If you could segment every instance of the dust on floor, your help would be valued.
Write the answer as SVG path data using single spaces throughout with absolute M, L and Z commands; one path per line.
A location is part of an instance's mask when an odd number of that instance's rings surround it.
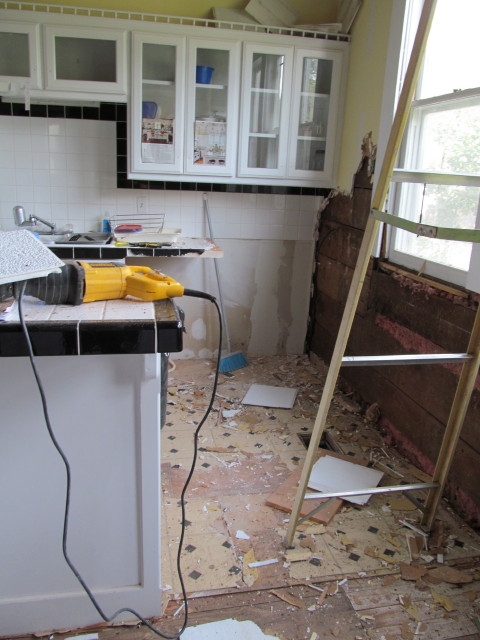
M 428 549 L 419 530 L 420 511 L 407 499 L 397 494 L 373 495 L 364 507 L 344 502 L 326 525 L 308 522 L 298 527 L 293 551 L 284 548 L 288 514 L 266 504 L 302 466 L 306 454 L 305 437 L 311 432 L 327 371 L 320 361 L 301 356 L 250 359 L 249 367 L 221 375 L 214 409 L 200 432 L 197 467 L 186 495 L 186 526 L 181 565 L 189 598 L 190 626 L 226 619 L 253 620 L 264 632 L 284 640 L 418 640 L 473 640 L 478 637 L 480 606 L 480 538 L 443 501 Z M 213 380 L 212 362 L 205 360 L 178 360 L 169 375 L 167 420 L 162 432 L 162 549 L 163 615 L 154 621 L 156 629 L 174 635 L 181 625 L 183 612 L 176 563 L 181 517 L 179 498 L 191 464 L 194 433 L 208 404 Z M 364 415 L 350 397 L 336 391 L 328 417 L 328 439 L 350 459 L 373 465 L 385 473 L 381 485 L 426 481 L 425 475 L 386 444 L 376 425 L 379 407 L 372 406 Z M 242 398 L 253 383 L 299 389 L 293 409 L 277 409 L 242 405 Z M 109 627 L 97 626 L 99 640 L 151 640 L 156 636 L 142 625 Z M 61 640 L 73 633 L 51 635 L 52 640 Z M 416 491 L 415 496 L 423 501 L 426 496 Z
M 463 636 L 477 633 L 475 622 L 479 612 L 477 577 L 480 538 L 443 503 L 439 513 L 435 548 L 424 548 L 422 535 L 418 531 L 421 512 L 399 493 L 375 495 L 362 507 L 346 502 L 326 526 L 308 523 L 299 527 L 294 543 L 301 560 L 291 562 L 284 546 L 288 514 L 265 504 L 302 464 L 306 454 L 305 438 L 311 432 L 327 371 L 320 361 L 301 356 L 250 359 L 249 367 L 221 375 L 214 409 L 200 432 L 197 466 L 186 497 L 186 534 L 181 564 L 187 590 L 193 597 L 249 589 L 268 589 L 312 583 L 322 589 L 314 608 L 321 609 L 328 597 L 342 589 L 360 615 L 367 632 L 379 616 L 378 607 L 387 626 L 397 625 L 392 637 L 400 638 L 416 632 L 427 638 L 421 625 L 439 619 L 434 638 L 453 637 L 451 628 L 462 629 Z M 207 404 L 213 379 L 212 364 L 206 360 L 179 361 L 169 377 L 167 422 L 162 433 L 164 580 L 166 614 L 178 609 L 180 589 L 175 567 L 180 528 L 180 492 L 189 471 L 193 447 L 193 434 Z M 376 425 L 379 409 L 374 406 L 364 415 L 349 397 L 336 391 L 330 411 L 327 432 L 345 455 L 385 472 L 381 484 L 400 484 L 425 480 L 425 474 L 403 458 L 395 449 L 386 446 Z M 293 410 L 246 406 L 241 401 L 253 383 L 299 389 Z M 432 573 L 438 562 L 455 566 L 467 575 L 463 584 L 436 579 Z M 390 584 L 382 582 L 390 575 L 399 580 L 386 603 L 379 597 Z M 413 563 L 427 569 L 413 580 L 406 570 Z M 379 593 L 370 601 L 362 599 L 362 584 Z M 398 610 L 396 617 L 385 613 L 395 604 Z M 426 494 L 415 492 L 417 499 L 424 500 Z M 396 590 L 405 595 L 402 602 Z

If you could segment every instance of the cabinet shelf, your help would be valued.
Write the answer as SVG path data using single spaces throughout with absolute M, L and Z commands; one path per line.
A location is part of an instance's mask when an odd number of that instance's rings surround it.
M 251 88 L 251 92 L 253 93 L 264 94 L 270 94 L 277 95 L 279 94 L 279 90 L 275 89 L 261 88 Z
M 162 86 L 174 86 L 174 81 L 153 80 L 145 80 L 145 79 L 141 81 L 143 85 Z
M 227 89 L 227 85 L 218 85 L 210 84 L 198 83 L 195 85 L 197 89 L 198 88 L 208 89 L 215 90 L 223 90 Z
M 320 142 L 326 142 L 326 138 L 325 137 L 307 136 L 297 136 L 297 140 L 317 141 Z
M 305 91 L 301 91 L 300 94 L 302 97 L 306 97 L 321 98 L 326 99 L 330 98 L 330 94 L 318 93 L 311 92 Z
M 257 138 L 266 138 L 273 139 L 278 138 L 278 134 L 272 133 L 273 134 L 264 133 L 260 133 L 250 132 L 248 137 Z

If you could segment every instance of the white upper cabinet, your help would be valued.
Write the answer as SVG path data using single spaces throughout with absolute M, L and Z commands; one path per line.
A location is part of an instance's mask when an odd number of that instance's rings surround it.
M 129 178 L 148 180 L 178 180 L 194 182 L 316 187 L 334 187 L 345 75 L 345 42 L 316 40 L 305 45 L 306 38 L 230 32 L 217 28 L 183 28 L 173 24 L 168 33 L 164 26 L 155 33 L 133 33 L 132 86 L 130 110 Z
M 38 90 L 41 86 L 40 28 L 39 24 L 12 23 L 3 22 L 0 26 L 0 84 L 5 91 L 11 90 L 15 86 L 23 89 L 27 87 Z
M 240 65 L 239 58 L 240 42 L 216 41 L 192 38 L 188 42 L 186 119 L 185 174 L 212 176 L 234 176 L 236 166 L 238 123 L 238 100 Z
M 246 43 L 244 49 L 244 73 L 242 93 L 242 118 L 240 134 L 239 176 L 282 178 L 286 176 L 289 117 L 289 102 L 291 87 L 293 47 Z
M 133 37 L 132 66 L 132 95 L 130 109 L 131 118 L 130 127 L 130 155 L 132 172 L 162 174 L 178 174 L 183 173 L 184 144 L 185 90 L 185 38 L 174 36 L 159 36 L 135 33 Z
M 121 30 L 86 27 L 70 27 L 57 25 L 53 26 L 45 25 L 45 57 L 46 73 L 45 86 L 47 90 L 91 92 L 102 94 L 121 94 L 126 92 L 127 83 L 126 44 L 126 32 Z
M 321 176 L 325 180 L 332 181 L 335 155 L 335 148 L 338 144 L 337 129 L 340 106 L 341 72 L 342 52 L 330 52 L 320 53 L 306 49 L 298 49 L 295 53 L 295 62 L 291 94 L 292 102 L 292 114 L 289 129 L 289 152 L 287 158 L 287 173 L 289 177 L 301 179 L 314 179 Z
M 43 13 L 39 11 L 0 10 L 0 96 L 24 102 L 27 108 L 30 100 L 45 101 L 109 101 L 124 102 L 128 99 L 127 64 L 129 30 L 121 27 L 115 29 L 116 21 L 107 19 L 66 15 L 59 13 Z
M 88 102 L 128 102 L 128 179 L 331 188 L 336 186 L 336 168 L 341 127 L 347 63 L 348 36 L 282 29 L 237 25 L 199 19 L 141 15 L 95 9 L 74 15 L 66 12 L 0 10 L 0 94 L 3 98 L 24 101 L 26 106 L 31 99 Z
M 236 168 L 238 122 L 239 58 L 240 43 L 195 38 L 133 33 L 130 164 L 132 173 L 147 174 L 150 179 L 162 179 L 161 175 L 179 174 L 205 177 L 232 176 Z

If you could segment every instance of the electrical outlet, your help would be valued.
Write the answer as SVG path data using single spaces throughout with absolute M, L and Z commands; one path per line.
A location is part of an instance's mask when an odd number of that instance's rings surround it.
M 137 213 L 145 213 L 146 211 L 146 198 L 144 197 L 138 197 L 137 200 Z

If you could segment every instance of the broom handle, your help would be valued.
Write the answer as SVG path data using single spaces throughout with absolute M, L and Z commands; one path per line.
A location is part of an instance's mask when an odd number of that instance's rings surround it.
M 223 323 L 223 326 L 227 344 L 228 353 L 231 353 L 231 344 L 230 339 L 224 306 L 222 288 L 220 271 L 217 262 L 218 258 L 213 258 L 216 275 L 218 289 Z M 207 194 L 203 194 L 204 206 L 208 228 L 209 230 L 210 239 L 215 243 L 215 240 L 212 227 L 209 209 L 209 206 Z

